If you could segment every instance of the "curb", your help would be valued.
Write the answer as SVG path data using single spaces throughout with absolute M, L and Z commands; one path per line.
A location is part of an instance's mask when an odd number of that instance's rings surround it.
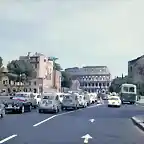
M 135 117 L 132 117 L 131 119 L 134 124 L 140 129 L 143 131 L 144 131 L 144 123 L 143 122 L 139 122 L 141 121 L 139 120 Z

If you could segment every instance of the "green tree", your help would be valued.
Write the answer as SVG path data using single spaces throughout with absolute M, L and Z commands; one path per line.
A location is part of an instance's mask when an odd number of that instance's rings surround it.
M 62 81 L 61 86 L 64 87 L 70 88 L 72 83 L 72 80 L 70 75 L 64 71 L 60 72 L 62 73 Z
M 62 68 L 59 63 L 54 62 L 54 67 L 53 65 L 54 70 L 61 71 L 62 69 Z
M 36 73 L 33 67 L 29 61 L 23 60 L 13 60 L 9 63 L 8 63 L 7 67 L 9 71 L 8 77 L 9 75 L 10 80 L 23 81 L 24 81 L 29 78 L 35 77 L 36 75 Z
M 117 94 L 120 90 L 121 85 L 125 83 L 128 83 L 128 77 L 127 76 L 123 77 L 124 76 L 120 77 L 117 77 L 114 79 L 113 80 L 110 87 L 109 86 L 109 91 L 112 92 L 117 92 Z

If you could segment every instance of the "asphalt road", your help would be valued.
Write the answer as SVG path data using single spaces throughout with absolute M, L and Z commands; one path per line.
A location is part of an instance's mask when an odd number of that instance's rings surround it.
M 95 105 L 85 109 L 81 109 L 76 111 L 70 111 L 61 113 L 56 116 L 53 114 L 39 114 L 35 110 L 30 113 L 20 114 L 10 114 L 5 116 L 5 118 L 0 120 L 0 144 L 4 141 L 1 141 L 6 138 L 10 140 L 7 141 L 3 144 L 83 144 L 83 140 L 81 137 L 88 134 L 94 138 L 89 140 L 89 144 L 143 144 L 144 140 L 144 133 L 134 126 L 130 118 L 135 115 L 144 114 L 144 107 L 133 105 L 124 105 L 120 108 L 108 108 L 106 104 L 100 106 Z M 90 119 L 96 119 L 93 123 L 88 120 Z

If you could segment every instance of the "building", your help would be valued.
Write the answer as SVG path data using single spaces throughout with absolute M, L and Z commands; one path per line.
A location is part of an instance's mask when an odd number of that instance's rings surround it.
M 76 67 L 65 69 L 65 71 L 71 75 L 73 80 L 78 80 L 80 83 L 80 88 L 86 91 L 90 92 L 94 92 L 107 91 L 111 83 L 111 75 L 107 67 L 108 66 L 88 66 L 80 68 Z
M 144 55 L 141 56 L 135 59 L 128 61 L 128 77 L 129 83 L 132 83 L 137 85 L 138 91 L 139 93 L 143 93 L 144 95 Z
M 30 80 L 29 82 L 25 84 L 26 88 L 25 87 L 26 91 L 27 91 L 31 90 L 35 92 L 43 92 L 41 91 L 47 92 L 54 88 L 57 92 L 61 91 L 61 72 L 57 71 L 56 72 L 53 68 L 54 62 L 51 60 L 46 56 L 40 53 L 37 53 L 37 51 L 34 55 L 30 55 L 30 53 L 26 56 L 20 56 L 19 59 L 22 60 L 30 60 L 30 62 L 33 66 L 36 71 L 36 75 L 35 79 Z

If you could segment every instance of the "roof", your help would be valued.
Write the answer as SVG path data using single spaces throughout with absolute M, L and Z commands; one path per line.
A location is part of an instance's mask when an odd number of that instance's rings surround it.
M 124 83 L 126 84 L 122 84 L 122 86 L 137 86 L 133 84 L 128 84 Z
M 130 63 L 134 63 L 139 60 L 139 59 L 144 58 L 144 55 L 143 55 L 139 57 L 137 57 L 137 58 L 130 61 L 128 62 Z

